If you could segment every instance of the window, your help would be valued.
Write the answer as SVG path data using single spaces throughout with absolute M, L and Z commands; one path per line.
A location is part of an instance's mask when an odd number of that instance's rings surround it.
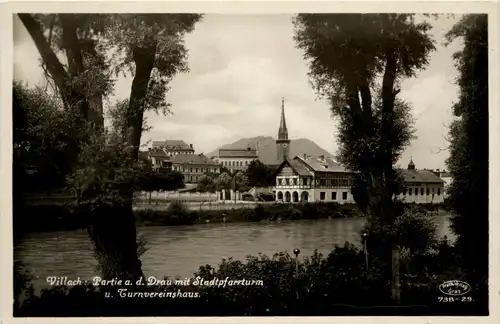
M 325 192 L 320 192 L 320 200 L 325 200 L 325 196 L 326 196 Z
M 343 200 L 347 200 L 347 197 L 348 193 L 347 192 L 343 192 L 342 194 L 342 198 Z
M 304 178 L 304 185 L 308 185 L 308 178 Z
M 286 180 L 285 179 L 281 179 L 281 182 L 283 186 L 286 185 Z
M 403 195 L 406 195 L 407 190 L 405 186 L 403 189 Z
M 408 191 L 408 195 L 411 196 L 412 194 L 412 188 L 409 188 Z
M 198 168 L 195 168 L 195 172 L 198 173 Z
M 441 192 L 440 188 L 437 188 L 437 195 L 440 195 L 441 193 Z
M 245 161 L 245 166 L 249 165 L 248 164 L 248 161 Z
M 430 189 L 428 188 L 427 187 L 426 192 L 427 196 L 430 195 Z
M 331 198 L 332 200 L 336 200 L 337 198 L 337 192 L 332 192 L 331 194 Z
M 415 194 L 416 196 L 420 193 L 419 192 L 418 188 L 415 188 Z
M 294 181 L 294 185 L 298 185 L 298 179 L 295 178 Z
M 424 195 L 424 188 L 421 188 L 420 193 L 422 195 Z

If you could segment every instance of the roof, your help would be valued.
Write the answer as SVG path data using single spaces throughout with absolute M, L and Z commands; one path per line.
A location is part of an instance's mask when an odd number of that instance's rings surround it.
M 194 150 L 191 146 L 184 141 L 182 140 L 166 140 L 164 141 L 153 141 L 152 146 L 153 144 L 153 148 L 160 148 L 160 147 L 164 148 L 168 150 Z
M 299 161 L 294 159 L 289 161 L 288 161 L 293 170 L 297 172 L 300 176 L 310 176 L 312 175 L 306 167 Z
M 255 149 L 247 148 L 244 148 L 240 149 L 219 149 L 218 152 L 218 157 L 221 158 L 258 158 L 258 155 L 256 150 Z
M 404 177 L 404 181 L 407 182 L 417 182 L 438 183 L 444 183 L 444 180 L 443 180 L 434 173 L 432 171 L 426 170 L 413 170 L 403 169 L 402 172 Z
M 179 155 L 174 155 L 172 158 L 172 163 L 179 164 L 183 164 L 212 165 L 219 165 L 219 164 L 202 154 L 177 154 Z
M 168 158 L 167 154 L 164 151 L 160 150 L 152 150 L 147 153 L 149 153 L 149 157 L 162 158 Z
M 335 161 L 330 157 L 324 157 L 322 160 L 319 156 L 318 158 L 312 157 L 304 157 L 296 156 L 293 160 L 303 161 L 300 163 L 305 163 L 311 169 L 316 172 L 349 172 L 343 167 Z

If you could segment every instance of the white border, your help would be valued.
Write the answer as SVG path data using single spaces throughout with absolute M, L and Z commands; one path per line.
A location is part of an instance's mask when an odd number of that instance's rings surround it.
M 499 167 L 499 97 L 499 32 L 500 28 L 498 3 L 493 2 L 460 0 L 418 2 L 409 0 L 402 0 L 390 2 L 374 1 L 367 2 L 355 1 L 341 2 L 327 1 L 269 1 L 265 2 L 255 1 L 186 1 L 182 2 L 166 1 L 131 2 L 108 1 L 104 2 L 93 1 L 81 2 L 74 1 L 46 2 L 45 1 L 4 3 L 0 5 L 0 32 L 2 38 L 0 76 L 1 80 L 0 95 L 2 106 L 0 113 L 1 136 L 0 157 L 1 190 L 0 201 L 0 227 L 1 231 L 0 276 L 1 287 L 0 323 L 151 323 L 232 323 L 236 322 L 269 323 L 331 323 L 335 322 L 348 323 L 419 323 L 500 323 L 499 318 L 500 293 L 499 284 L 500 229 L 498 189 L 500 184 Z M 490 155 L 490 198 L 489 202 L 490 224 L 490 317 L 301 317 L 193 317 L 181 317 L 159 318 L 150 317 L 132 318 L 32 318 L 25 319 L 12 318 L 13 265 L 11 197 L 12 136 L 11 111 L 12 98 L 11 91 L 13 72 L 13 47 L 12 14 L 18 12 L 188 12 L 249 14 L 254 13 L 268 14 L 310 12 L 364 12 L 461 13 L 489 13 L 489 73 Z

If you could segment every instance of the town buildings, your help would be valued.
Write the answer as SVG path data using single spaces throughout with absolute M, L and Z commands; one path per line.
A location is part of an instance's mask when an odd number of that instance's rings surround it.
M 172 157 L 171 156 L 172 170 L 181 172 L 184 176 L 184 183 L 197 183 L 200 177 L 207 173 L 214 173 L 218 174 L 221 170 L 221 165 L 215 162 L 211 159 L 202 154 L 179 154 Z
M 178 140 L 170 140 L 162 142 L 153 142 L 153 148 L 151 148 L 146 152 L 141 152 L 141 156 L 150 161 L 154 171 L 177 171 L 183 174 L 185 183 L 197 183 L 200 177 L 206 173 L 220 173 L 221 169 L 221 165 L 202 154 L 195 154 L 192 144 L 188 145 L 184 141 Z
M 353 184 L 353 172 L 345 169 L 330 157 L 312 157 L 304 155 L 288 158 L 289 143 L 284 112 L 284 105 L 282 100 L 282 110 L 277 142 L 278 160 L 282 161 L 276 172 L 276 184 L 273 190 L 275 200 L 289 203 L 300 202 L 327 202 L 354 203 L 354 199 L 351 193 L 351 188 Z M 405 183 L 405 190 L 397 197 L 404 201 L 412 203 L 440 203 L 444 201 L 444 182 L 440 177 L 430 170 L 417 170 L 413 161 L 411 159 L 407 169 L 401 170 Z
M 219 149 L 217 156 L 213 159 L 215 161 L 231 171 L 242 171 L 246 170 L 249 164 L 253 161 L 258 159 L 258 153 L 256 149 L 249 146 L 246 148 L 224 149 Z

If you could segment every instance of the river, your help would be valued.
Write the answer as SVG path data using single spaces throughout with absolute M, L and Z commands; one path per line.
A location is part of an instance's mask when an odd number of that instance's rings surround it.
M 141 257 L 145 275 L 159 277 L 192 276 L 199 266 L 209 264 L 215 267 L 224 258 L 232 257 L 238 260 L 245 260 L 246 255 L 256 255 L 260 252 L 269 256 L 282 251 L 292 254 L 294 247 L 301 250 L 299 257 L 310 256 L 315 249 L 324 254 L 328 254 L 335 245 L 343 245 L 346 241 L 360 245 L 359 233 L 366 221 L 361 218 L 344 218 L 338 219 L 288 221 L 279 223 L 245 223 L 211 224 L 168 227 L 163 226 L 139 227 L 138 234 L 146 239 L 148 250 Z M 49 276 L 66 276 L 70 279 L 88 280 L 96 275 L 96 261 L 93 255 L 91 243 L 85 230 L 77 230 L 32 234 L 26 237 L 14 247 L 14 258 L 21 261 L 34 278 L 33 283 L 37 289 L 46 288 L 45 278 Z M 449 216 L 434 216 L 439 236 L 446 235 L 450 240 L 455 238 L 449 227 Z

